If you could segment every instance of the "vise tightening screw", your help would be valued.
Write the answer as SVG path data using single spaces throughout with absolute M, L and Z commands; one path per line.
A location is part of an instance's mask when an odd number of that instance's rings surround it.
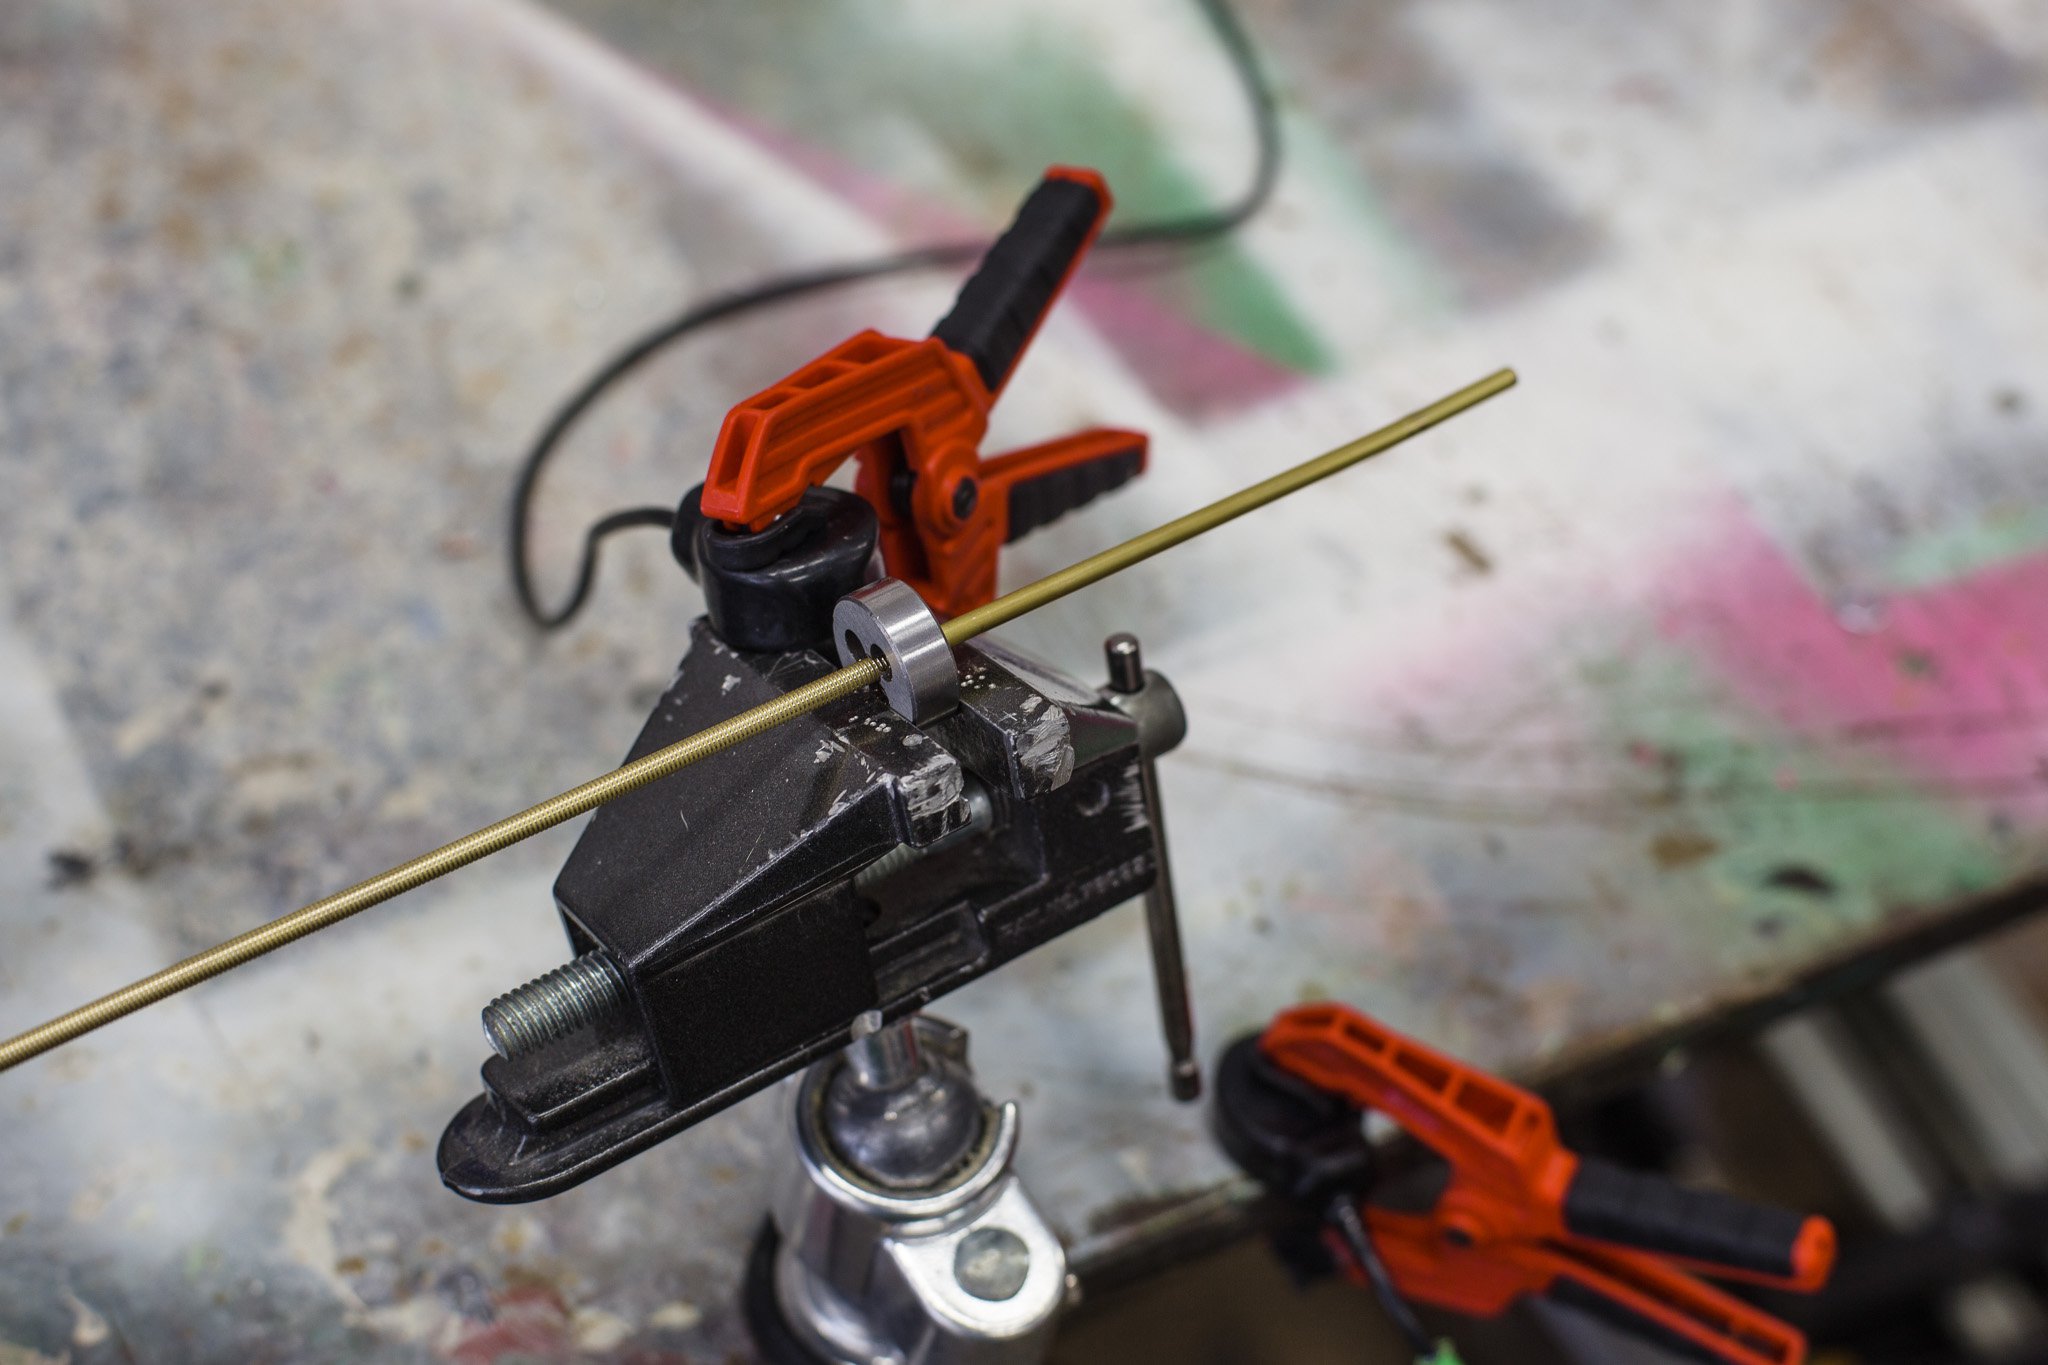
M 627 1003 L 626 985 L 617 967 L 603 951 L 592 951 L 491 1001 L 482 1011 L 482 1026 L 488 1042 L 499 1055 L 511 1061 L 531 1053 L 547 1043 L 623 1013 Z

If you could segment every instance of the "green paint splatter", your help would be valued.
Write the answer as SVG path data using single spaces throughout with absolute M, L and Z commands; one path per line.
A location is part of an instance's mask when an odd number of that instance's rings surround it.
M 651 0 L 557 0 L 557 4 L 644 61 L 671 69 L 697 90 L 900 187 L 958 202 L 964 185 L 982 217 L 1000 218 L 1049 163 L 1083 164 L 1102 170 L 1116 192 L 1118 223 L 1153 221 L 1213 210 L 1216 196 L 1184 166 L 1168 136 L 1144 108 L 1126 96 L 1083 38 L 1041 14 L 992 14 L 972 8 L 908 13 L 900 0 L 853 0 L 827 7 L 793 0 L 692 8 L 684 19 L 673 6 Z M 1290 304 L 1279 285 L 1237 243 L 1223 243 L 1162 283 L 1199 323 L 1296 372 L 1327 373 L 1334 360 L 1314 328 Z
M 1669 645 L 1636 645 L 1582 669 L 1605 679 L 1597 690 L 1602 712 L 1596 727 L 1619 750 L 1657 755 L 1663 801 L 1686 830 L 1688 858 L 1673 861 L 1654 839 L 1644 854 L 1670 877 L 1703 877 L 1714 900 L 1731 908 L 1725 920 L 1686 922 L 1696 942 L 1723 960 L 1753 964 L 1777 958 L 1789 949 L 1822 947 L 1849 929 L 1868 929 L 1901 907 L 1934 906 L 1991 889 L 2016 872 L 1989 833 L 1952 801 L 1914 791 L 1915 775 L 1878 751 L 1827 736 L 1795 734 L 1727 693 L 1701 661 Z
M 298 242 L 287 238 L 244 243 L 234 248 L 231 259 L 241 281 L 256 292 L 268 292 L 298 284 L 303 277 L 304 256 Z
M 221 1248 L 202 1242 L 192 1244 L 185 1249 L 182 1269 L 188 1282 L 197 1283 L 211 1278 L 220 1268 L 225 1260 Z
M 1398 310 L 1420 321 L 1452 315 L 1459 310 L 1458 289 L 1432 257 L 1417 249 L 1413 239 L 1401 229 L 1367 176 L 1320 123 L 1290 114 L 1284 117 L 1283 128 L 1291 175 L 1316 186 L 1329 196 L 1332 206 L 1372 249 L 1373 258 L 1388 263 L 1386 289 L 1397 293 L 1405 306 Z
M 2048 506 L 2011 504 L 1996 509 L 1982 519 L 1955 526 L 1918 531 L 1887 566 L 1884 577 L 1887 586 L 1896 592 L 1946 583 L 1986 568 L 2048 548 Z
M 1938 662 L 1934 656 L 1923 650 L 1906 649 L 1898 651 L 1895 657 L 1900 672 L 1909 677 L 1926 679 L 1935 677 L 1939 671 Z
M 1117 221 L 1131 223 L 1183 218 L 1214 209 L 1214 197 L 1181 164 L 1149 115 L 1124 97 L 1098 63 L 1070 41 L 1036 26 L 1012 33 L 998 65 L 982 69 L 976 62 L 942 62 L 943 73 L 925 83 L 925 117 L 954 140 L 963 139 L 982 153 L 976 165 L 996 172 L 983 178 L 983 199 L 1005 203 L 1046 164 L 1067 161 L 1101 168 L 1118 195 Z M 1234 242 L 1207 253 L 1172 281 L 1182 293 L 1181 301 L 1200 323 L 1249 347 L 1282 366 L 1301 372 L 1327 372 L 1332 358 L 1308 323 L 1291 309 L 1277 284 Z M 991 102 L 986 94 L 1006 71 L 1031 73 L 1028 103 Z

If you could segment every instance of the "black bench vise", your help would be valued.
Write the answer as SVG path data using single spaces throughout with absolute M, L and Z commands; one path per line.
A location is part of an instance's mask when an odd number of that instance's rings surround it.
M 892 1021 L 1155 886 L 1164 848 L 1149 760 L 1180 742 L 1186 726 L 1177 698 L 1158 675 L 1123 667 L 1119 688 L 1093 689 L 985 639 L 958 649 L 959 705 L 947 715 L 913 726 L 869 688 L 600 808 L 560 873 L 554 893 L 576 960 L 489 1006 L 485 1029 L 498 1053 L 483 1066 L 485 1093 L 458 1112 L 438 1147 L 443 1182 L 473 1200 L 516 1203 L 557 1194 L 849 1043 L 854 1022 L 873 1011 Z M 681 665 L 631 751 L 634 758 L 825 674 L 831 600 L 813 581 L 822 574 L 850 590 L 869 572 L 861 544 L 873 545 L 874 513 L 855 495 L 819 488 L 806 496 L 810 539 L 774 558 L 768 579 L 797 561 L 811 611 L 787 609 L 787 583 L 763 582 L 759 556 L 738 555 L 753 568 L 727 566 L 737 536 L 683 509 L 677 539 L 689 568 L 716 581 Z M 808 616 L 810 644 L 750 650 L 730 641 L 783 638 Z

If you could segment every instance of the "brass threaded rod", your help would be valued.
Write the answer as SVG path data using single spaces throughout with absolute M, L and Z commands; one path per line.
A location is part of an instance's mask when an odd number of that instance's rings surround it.
M 1 1072 L 101 1026 L 512 845 L 880 679 L 880 664 L 871 658 L 843 668 L 385 872 L 248 931 L 0 1044 Z
M 859 661 L 353 886 L 298 909 L 1 1043 L 2 1072 L 99 1027 L 503 849 L 880 680 L 879 661 Z M 1504 369 L 1369 434 L 947 621 L 944 636 L 954 646 L 1392 447 L 1515 385 L 1515 374 Z
M 1514 386 L 1518 379 L 1512 369 L 1502 369 L 1384 427 L 1051 574 L 948 621 L 943 628 L 948 644 L 955 646 L 1314 483 L 1388 449 Z

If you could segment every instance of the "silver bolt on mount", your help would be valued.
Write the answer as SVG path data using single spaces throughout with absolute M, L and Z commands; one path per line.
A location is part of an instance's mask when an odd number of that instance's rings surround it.
M 906 1016 L 891 1024 L 884 1024 L 880 1010 L 869 1010 L 857 1018 L 852 1029 L 852 1041 L 845 1050 L 845 1059 L 861 1085 L 870 1090 L 887 1091 L 902 1087 L 918 1074 L 921 1063 L 914 1016 Z
M 969 1233 L 956 1248 L 954 1271 L 956 1282 L 970 1294 L 985 1301 L 998 1302 L 1014 1298 L 1027 1281 L 1030 1265 L 1029 1246 L 1014 1232 L 1001 1226 L 983 1226 Z

